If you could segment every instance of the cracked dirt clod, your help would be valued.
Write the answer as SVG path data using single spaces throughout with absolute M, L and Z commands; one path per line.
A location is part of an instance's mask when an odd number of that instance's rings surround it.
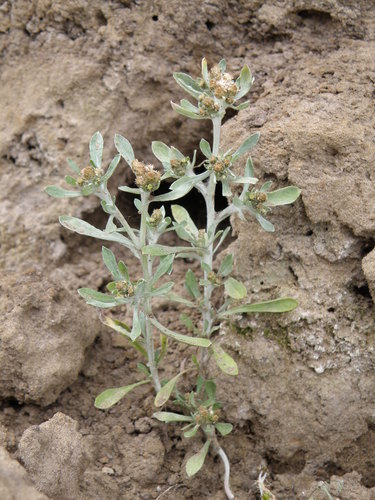
M 88 463 L 88 449 L 82 436 L 78 431 L 78 423 L 69 417 L 61 413 L 56 413 L 51 419 L 38 426 L 33 426 L 27 429 L 23 434 L 19 444 L 19 455 L 26 469 L 40 491 L 53 498 L 58 498 L 66 500 L 81 498 L 80 486 L 82 481 L 82 477 Z

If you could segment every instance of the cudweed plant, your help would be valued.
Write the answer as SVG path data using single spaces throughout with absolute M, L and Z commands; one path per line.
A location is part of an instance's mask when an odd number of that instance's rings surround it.
M 279 313 L 293 310 L 297 304 L 294 299 L 284 298 L 254 303 L 241 303 L 247 294 L 245 285 L 232 276 L 233 256 L 228 254 L 217 269 L 214 259 L 230 231 L 229 222 L 225 229 L 218 228 L 234 214 L 244 220 L 247 214 L 254 216 L 263 230 L 273 232 L 275 227 L 266 218 L 275 206 L 293 203 L 301 193 L 297 187 L 291 186 L 271 191 L 271 181 L 259 187 L 249 153 L 259 140 L 259 133 L 253 134 L 238 147 L 224 151 L 220 146 L 221 123 L 228 108 L 239 110 L 247 108 L 249 102 L 238 103 L 249 91 L 254 81 L 248 66 L 244 66 L 236 80 L 227 72 L 224 60 L 209 70 L 203 58 L 201 77 L 194 79 L 185 73 L 174 73 L 175 81 L 196 101 L 195 105 L 183 98 L 179 104 L 172 103 L 172 107 L 180 114 L 193 119 L 209 119 L 213 125 L 213 141 L 201 140 L 199 146 L 204 159 L 200 164 L 196 165 L 196 151 L 190 158 L 175 148 L 158 141 L 152 142 L 152 151 L 163 167 L 163 172 L 136 159 L 132 146 L 127 139 L 119 135 L 115 135 L 115 145 L 118 152 L 105 171 L 102 166 L 103 139 L 98 131 L 90 141 L 90 165 L 82 169 L 69 159 L 69 165 L 76 176 L 66 176 L 65 180 L 73 189 L 69 190 L 55 186 L 47 186 L 46 193 L 57 198 L 69 198 L 93 195 L 99 199 L 108 219 L 105 229 L 101 230 L 80 219 L 69 216 L 60 216 L 60 223 L 65 227 L 80 234 L 116 243 L 126 248 L 141 262 L 142 277 L 131 276 L 124 262 L 118 261 L 110 248 L 102 248 L 103 261 L 114 279 L 107 286 L 108 294 L 82 287 L 78 291 L 88 304 L 100 309 L 109 309 L 124 305 L 133 309 L 132 326 L 103 313 L 100 318 L 108 326 L 128 338 L 130 343 L 146 361 L 137 365 L 142 377 L 131 385 L 107 389 L 96 398 L 95 406 L 100 409 L 109 409 L 137 386 L 152 383 L 156 392 L 155 406 L 161 408 L 174 395 L 173 404 L 180 412 L 158 411 L 153 416 L 164 423 L 183 423 L 184 436 L 191 439 L 200 431 L 205 439 L 203 448 L 187 460 L 186 471 L 190 477 L 200 470 L 210 449 L 221 457 L 224 467 L 224 489 L 229 500 L 234 498 L 229 485 L 230 468 L 229 459 L 217 439 L 232 432 L 232 424 L 222 421 L 221 404 L 216 399 L 216 383 L 208 377 L 208 363 L 212 357 L 224 373 L 233 376 L 238 374 L 237 362 L 222 348 L 215 335 L 222 322 L 232 315 L 247 313 Z M 116 199 L 108 190 L 107 183 L 117 167 L 122 157 L 134 173 L 136 187 L 120 186 L 119 190 L 136 195 L 134 203 L 140 215 L 140 228 L 132 228 L 116 205 Z M 201 321 L 195 325 L 187 314 L 180 317 L 192 335 L 186 335 L 171 330 L 159 322 L 153 311 L 153 300 L 159 296 L 200 312 Z M 168 339 L 188 344 L 199 350 L 192 355 L 192 363 L 163 384 L 160 382 L 159 369 L 168 349 Z M 182 198 L 194 188 L 202 195 L 206 205 L 206 227 L 198 228 L 185 208 L 177 204 L 171 206 L 173 218 L 167 217 L 164 206 L 151 210 L 152 203 L 173 202 Z M 172 293 L 173 281 L 159 284 L 160 278 L 171 274 L 175 257 L 196 258 L 200 263 L 203 275 L 199 278 L 191 269 L 186 273 L 185 284 L 190 299 Z M 197 374 L 196 387 L 191 391 L 183 395 L 177 388 L 178 381 L 183 374 L 194 370 Z M 160 237 L 168 231 L 175 231 L 179 238 L 189 245 L 171 246 L 159 243 Z M 230 201 L 225 209 L 217 212 L 215 208 L 215 194 L 220 184 L 222 192 Z M 234 169 L 236 161 L 247 155 L 244 173 L 238 176 Z M 216 308 L 211 296 L 216 288 L 223 289 L 221 304 Z M 157 194 L 160 181 L 171 180 L 169 193 Z

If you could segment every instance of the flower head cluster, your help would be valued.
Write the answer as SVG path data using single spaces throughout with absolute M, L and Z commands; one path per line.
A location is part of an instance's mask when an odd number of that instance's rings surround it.
M 208 425 L 217 423 L 220 417 L 221 412 L 219 408 L 215 410 L 211 407 L 206 407 L 202 405 L 198 407 L 198 411 L 194 414 L 194 419 L 197 425 Z
M 135 182 L 137 186 L 145 191 L 150 192 L 157 190 L 160 184 L 161 173 L 151 164 L 146 165 L 136 159 L 132 161 L 131 167 L 136 176 Z
M 172 159 L 170 162 L 172 173 L 179 177 L 181 177 L 185 175 L 187 168 L 190 162 L 190 158 L 189 157 L 185 157 L 181 159 Z
M 199 97 L 198 106 L 199 110 L 199 114 L 202 116 L 210 116 L 217 113 L 220 109 L 220 107 L 218 103 L 211 97 L 205 94 L 201 94 Z
M 234 98 L 239 91 L 239 88 L 235 82 L 232 75 L 228 73 L 222 72 L 219 66 L 214 66 L 211 70 L 209 76 L 209 86 L 215 97 L 219 99 L 223 99 L 229 104 L 233 104 Z
M 161 223 L 163 219 L 163 215 L 162 210 L 158 209 L 154 209 L 149 219 L 149 224 L 153 227 L 157 227 Z
M 101 178 L 103 174 L 103 170 L 92 166 L 87 166 L 81 170 L 79 175 L 77 179 L 77 185 L 81 187 L 92 185 L 99 186 L 101 182 Z
M 264 205 L 267 201 L 268 197 L 266 192 L 258 191 L 260 190 L 253 189 L 253 190 L 247 193 L 247 201 L 251 206 L 252 208 L 256 210 L 262 215 L 266 215 L 270 210 L 270 208 Z
M 206 168 L 214 172 L 218 180 L 223 180 L 227 178 L 229 169 L 231 165 L 231 158 L 230 154 L 222 157 L 220 156 L 212 156 L 206 164 Z
M 135 291 L 134 286 L 132 283 L 124 280 L 125 281 L 117 281 L 113 283 L 113 287 L 111 287 L 111 293 L 117 297 L 127 298 L 133 296 Z

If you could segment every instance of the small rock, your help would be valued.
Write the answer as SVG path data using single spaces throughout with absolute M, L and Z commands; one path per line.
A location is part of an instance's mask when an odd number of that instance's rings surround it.
M 82 435 L 77 431 L 78 423 L 62 413 L 56 413 L 51 419 L 37 426 L 30 427 L 23 434 L 19 446 L 19 453 L 26 469 L 39 490 L 53 498 L 69 499 L 80 498 L 80 482 L 86 467 L 87 459 L 87 452 Z
M 112 476 L 115 475 L 115 472 L 113 468 L 105 466 L 106 467 L 103 467 L 101 471 L 102 471 L 102 473 Z

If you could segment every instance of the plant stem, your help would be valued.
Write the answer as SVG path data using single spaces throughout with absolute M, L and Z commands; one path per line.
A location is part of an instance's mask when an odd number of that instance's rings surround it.
M 216 178 L 215 172 L 212 172 L 209 179 L 207 195 L 205 197 L 207 216 L 206 232 L 212 240 L 217 228 L 215 206 Z M 211 302 L 213 287 L 214 286 L 208 285 L 204 287 L 203 323 L 204 335 L 208 337 L 210 336 L 214 318 L 214 313 Z M 213 124 L 213 139 L 212 156 L 218 156 L 219 152 L 220 137 L 221 117 L 217 117 L 212 120 Z M 208 265 L 210 269 L 212 269 L 213 263 L 213 242 L 211 242 L 207 248 L 203 258 L 203 262 Z M 204 279 L 208 280 L 208 271 L 204 270 Z
M 227 456 L 224 450 L 219 446 L 217 450 L 217 452 L 221 459 L 224 465 L 225 472 L 224 473 L 224 489 L 228 500 L 232 500 L 235 498 L 230 488 L 229 480 L 230 478 L 230 464 Z
M 153 329 L 149 318 L 152 312 L 151 305 L 151 300 L 148 295 L 151 290 L 152 264 L 152 255 L 141 255 L 141 261 L 144 281 L 146 285 L 145 294 L 146 295 L 142 303 L 142 307 L 145 317 L 145 329 L 144 334 L 148 360 L 148 365 L 153 382 L 156 393 L 161 389 L 161 386 L 155 361 L 155 355 L 153 335 Z M 147 244 L 147 220 L 149 201 L 149 193 L 145 192 L 141 192 L 141 201 L 142 205 L 140 234 L 139 247 L 140 252 L 142 252 L 142 248 Z

